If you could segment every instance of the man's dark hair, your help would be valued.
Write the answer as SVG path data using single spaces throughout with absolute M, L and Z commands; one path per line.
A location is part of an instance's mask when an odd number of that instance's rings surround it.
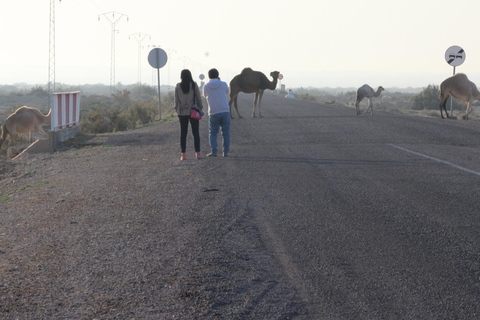
M 210 69 L 208 73 L 210 79 L 215 79 L 219 77 L 219 73 L 217 69 L 213 68 L 214 69 Z

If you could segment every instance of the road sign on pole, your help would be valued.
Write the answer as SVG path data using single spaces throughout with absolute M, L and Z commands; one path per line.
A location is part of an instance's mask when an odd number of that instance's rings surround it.
M 161 68 L 166 65 L 168 58 L 166 53 L 163 49 L 159 48 L 155 48 L 150 51 L 150 52 L 148 56 L 148 61 L 149 63 L 152 67 L 157 69 L 158 88 L 159 110 L 159 119 L 163 118 L 162 117 L 161 112 L 161 103 L 160 82 L 160 68 Z
M 445 55 L 445 59 L 448 64 L 452 66 L 453 66 L 453 75 L 455 75 L 456 71 L 456 66 L 460 66 L 464 62 L 466 58 L 466 54 L 462 47 L 456 46 L 451 46 L 446 50 Z M 453 116 L 453 99 L 451 96 L 450 101 L 450 111 L 452 118 Z
M 465 60 L 466 58 L 466 54 L 464 50 L 461 47 L 457 46 L 451 46 L 446 50 L 445 55 L 445 59 L 448 64 L 454 67 L 461 65 Z

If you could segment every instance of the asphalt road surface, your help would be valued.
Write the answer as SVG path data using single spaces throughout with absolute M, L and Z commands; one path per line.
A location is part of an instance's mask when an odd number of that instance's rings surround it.
M 480 173 L 480 131 L 478 122 L 416 117 L 376 111 L 373 117 L 369 113 L 357 117 L 354 108 L 331 105 L 321 105 L 265 93 L 262 109 L 263 118 L 251 118 L 253 95 L 240 94 L 239 109 L 244 118 L 232 120 L 232 144 L 230 158 L 212 159 L 212 169 L 208 172 L 210 188 L 229 188 L 235 200 L 255 222 L 266 244 L 271 250 L 279 270 L 305 303 L 307 311 L 305 317 L 311 319 L 475 319 L 480 317 L 480 203 L 479 199 Z

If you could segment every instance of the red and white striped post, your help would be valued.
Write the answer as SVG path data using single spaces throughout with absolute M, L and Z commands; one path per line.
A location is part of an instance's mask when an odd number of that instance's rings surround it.
M 80 114 L 80 92 L 79 91 L 75 92 L 53 93 L 52 97 L 51 106 L 51 131 L 57 131 L 62 129 L 74 127 L 80 124 L 79 120 Z

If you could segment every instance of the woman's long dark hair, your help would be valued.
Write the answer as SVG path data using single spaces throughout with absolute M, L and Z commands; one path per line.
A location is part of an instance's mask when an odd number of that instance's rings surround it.
M 193 89 L 195 86 L 195 84 L 193 80 L 191 72 L 187 69 L 185 69 L 181 71 L 181 81 L 180 86 L 184 94 L 186 94 L 189 92 L 191 83 Z

